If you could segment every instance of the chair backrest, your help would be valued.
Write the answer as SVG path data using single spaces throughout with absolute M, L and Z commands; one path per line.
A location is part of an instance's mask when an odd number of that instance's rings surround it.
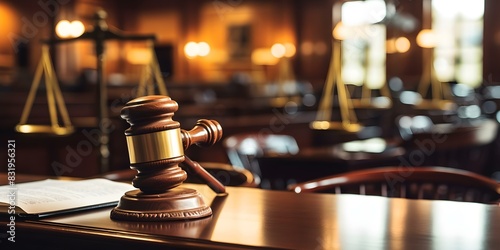
M 331 176 L 289 186 L 289 190 L 299 193 L 307 192 L 328 193 L 350 193 L 366 195 L 376 195 L 388 197 L 395 197 L 415 199 L 449 200 L 460 201 L 465 201 L 485 203 L 498 203 L 500 196 L 500 184 L 493 180 L 488 178 L 468 171 L 457 169 L 441 167 L 384 167 L 372 169 L 359 170 Z
M 257 163 L 253 158 L 266 154 L 298 154 L 299 148 L 295 138 L 289 135 L 277 134 L 243 133 L 245 134 L 238 134 L 227 137 L 223 142 L 223 146 L 224 146 L 231 165 L 249 170 L 255 175 L 260 176 L 260 170 Z

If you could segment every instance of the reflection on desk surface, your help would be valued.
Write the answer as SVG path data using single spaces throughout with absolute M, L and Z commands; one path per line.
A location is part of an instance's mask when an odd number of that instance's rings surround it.
M 206 202 L 212 204 L 214 215 L 206 219 L 174 222 L 151 223 L 112 221 L 109 216 L 110 208 L 34 221 L 17 222 L 19 241 L 42 237 L 46 241 L 63 244 L 68 233 L 76 234 L 82 242 L 99 239 L 103 242 L 121 242 L 125 248 L 131 243 L 154 244 L 184 248 L 188 247 L 227 249 L 277 248 L 284 249 L 454 249 L 491 249 L 500 244 L 500 224 L 491 222 L 500 221 L 500 207 L 473 203 L 444 201 L 412 200 L 371 196 L 318 194 L 297 194 L 290 192 L 228 187 L 228 197 L 218 197 L 205 185 L 186 184 L 182 186 L 198 189 L 205 198 Z M 32 233 L 23 236 L 23 228 Z

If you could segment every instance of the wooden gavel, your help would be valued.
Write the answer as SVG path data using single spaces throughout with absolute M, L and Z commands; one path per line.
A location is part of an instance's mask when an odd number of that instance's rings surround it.
M 225 187 L 201 166 L 184 155 L 184 150 L 194 144 L 201 146 L 209 146 L 214 144 L 222 138 L 222 128 L 217 121 L 204 119 L 198 120 L 194 128 L 188 131 L 180 129 L 180 123 L 171 119 L 179 105 L 168 96 L 153 95 L 134 99 L 126 104 L 121 113 L 121 117 L 129 123 L 130 127 L 125 131 L 131 167 L 139 172 L 131 183 L 140 190 L 127 192 L 123 197 L 118 205 L 111 213 L 111 218 L 130 220 L 166 220 L 204 217 L 211 214 L 210 208 L 204 205 L 200 195 L 194 190 L 176 188 L 188 178 L 186 172 L 178 166 L 182 162 L 211 187 L 216 193 L 225 193 Z M 191 205 L 186 208 L 186 202 Z

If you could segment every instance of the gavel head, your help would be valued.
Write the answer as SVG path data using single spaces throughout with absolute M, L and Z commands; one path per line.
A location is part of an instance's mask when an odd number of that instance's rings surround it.
M 178 104 L 167 96 L 154 95 L 137 98 L 127 103 L 121 112 L 121 117 L 129 123 L 130 127 L 125 131 L 131 167 L 139 172 L 133 181 L 133 185 L 145 193 L 160 193 L 180 185 L 187 177 L 186 172 L 177 165 L 184 161 L 184 150 L 194 143 L 200 146 L 208 146 L 217 142 L 222 136 L 222 128 L 218 122 L 211 120 L 199 120 L 193 129 L 189 131 L 180 129 L 180 123 L 171 119 L 178 108 Z

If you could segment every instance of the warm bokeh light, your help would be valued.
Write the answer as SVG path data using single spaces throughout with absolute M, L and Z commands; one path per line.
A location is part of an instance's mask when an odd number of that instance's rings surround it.
M 395 45 L 396 51 L 400 53 L 404 53 L 408 51 L 410 49 L 411 45 L 411 44 L 408 38 L 404 37 L 400 37 L 395 40 Z
M 294 56 L 296 52 L 296 48 L 294 44 L 290 43 L 286 43 L 284 44 L 285 48 L 285 54 L 284 56 L 288 58 L 292 57 Z
M 197 43 L 192 41 L 190 42 L 189 42 L 185 45 L 184 50 L 185 53 L 188 58 L 193 58 L 198 56 L 203 57 L 207 56 L 210 52 L 211 49 L 208 43 L 204 42 L 201 42 Z
M 187 57 L 192 58 L 197 56 L 199 52 L 199 47 L 197 43 L 195 42 L 189 42 L 185 45 L 184 50 L 184 51 Z
M 307 56 L 312 55 L 314 51 L 314 47 L 313 43 L 309 41 L 304 41 L 300 46 L 300 50 L 302 54 L 303 55 Z M 499 38 L 498 40 L 500 41 L 500 32 L 499 34 Z
M 62 20 L 57 23 L 57 24 L 55 29 L 58 36 L 62 38 L 70 38 L 77 37 L 81 36 L 84 32 L 85 28 L 82 22 L 77 20 L 70 22 L 67 20 Z
M 337 40 L 343 40 L 347 37 L 349 36 L 350 30 L 344 26 L 342 22 L 339 22 L 334 28 L 332 32 L 333 37 Z
M 208 43 L 204 42 L 200 42 L 197 44 L 198 48 L 198 56 L 199 56 L 203 57 L 208 55 L 210 52 L 210 47 Z
M 56 29 L 56 33 L 59 37 L 63 38 L 67 38 L 71 36 L 71 23 L 67 20 L 62 20 L 58 22 L 55 29 Z
M 9 34 L 16 33 L 20 24 L 19 20 L 22 18 L 18 14 L 16 9 L 13 8 L 10 4 L 5 1 L 0 1 L 0 19 L 1 23 L 0 28 L 0 37 L 4 38 L 8 38 Z M 10 46 L 9 39 L 0 39 L 0 47 Z
M 274 57 L 278 58 L 282 58 L 286 53 L 286 48 L 283 44 L 279 43 L 275 43 L 271 48 L 271 53 Z
M 70 33 L 70 37 L 78 37 L 82 35 L 85 31 L 85 28 L 82 22 L 77 20 L 70 22 L 71 28 Z
M 397 51 L 395 45 L 395 39 L 393 38 L 386 40 L 386 53 L 391 54 L 397 53 Z
M 421 47 L 426 48 L 432 48 L 436 46 L 436 36 L 432 30 L 430 29 L 422 29 L 417 36 L 416 40 L 418 45 Z

